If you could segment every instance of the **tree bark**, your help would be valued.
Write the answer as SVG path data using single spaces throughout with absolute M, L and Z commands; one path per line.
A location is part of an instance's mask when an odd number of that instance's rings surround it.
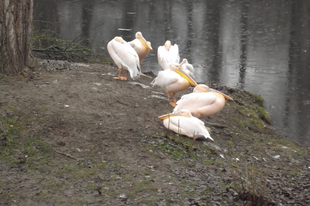
M 36 64 L 35 58 L 32 53 L 32 37 L 33 33 L 32 31 L 33 9 L 33 0 L 1 0 L 0 3 L 0 73 L 9 74 L 17 74 L 27 68 L 33 68 Z

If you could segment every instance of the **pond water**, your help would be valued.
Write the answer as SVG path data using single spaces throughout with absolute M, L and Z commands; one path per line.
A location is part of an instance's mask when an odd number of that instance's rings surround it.
M 141 31 L 146 39 L 152 43 L 153 50 L 142 63 L 142 71 L 153 71 L 156 75 L 160 68 L 157 62 L 157 47 L 164 44 L 167 39 L 179 45 L 181 59 L 186 58 L 194 65 L 196 78 L 198 82 L 216 83 L 230 87 L 243 89 L 262 96 L 266 101 L 266 109 L 269 113 L 274 127 L 280 132 L 285 134 L 298 143 L 310 145 L 310 0 L 264 0 L 260 1 L 252 0 L 197 0 L 193 1 L 177 0 L 130 0 L 126 1 L 115 0 L 41 0 L 34 2 L 34 26 L 36 30 L 47 29 L 59 33 L 61 38 L 71 40 L 80 35 L 90 39 L 90 46 L 93 50 L 107 53 L 106 45 L 114 36 L 118 35 L 129 41 L 133 39 L 136 32 Z

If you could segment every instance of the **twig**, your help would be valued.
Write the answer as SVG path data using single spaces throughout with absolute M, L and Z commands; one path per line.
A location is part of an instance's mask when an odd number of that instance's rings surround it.
M 310 184 L 305 184 L 307 185 L 303 185 L 304 188 L 310 188 Z
M 225 128 L 228 126 L 214 123 L 206 122 L 205 123 L 215 127 L 221 128 Z
M 76 36 L 65 49 L 65 51 L 70 47 L 73 42 L 81 36 L 85 35 L 83 34 L 79 34 L 81 35 Z M 99 27 L 100 26 L 101 26 L 105 23 L 102 23 L 90 29 L 89 32 Z
M 128 104 L 124 103 L 119 100 L 116 100 L 117 102 L 123 105 L 128 106 Z
M 56 151 L 55 152 L 55 153 L 65 156 L 71 158 L 75 160 L 79 160 L 77 159 L 71 155 L 69 154 L 64 153 Z

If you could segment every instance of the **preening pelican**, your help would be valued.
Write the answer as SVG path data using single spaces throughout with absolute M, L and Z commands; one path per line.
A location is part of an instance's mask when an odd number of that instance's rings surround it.
M 189 76 L 185 73 L 184 73 L 180 67 L 182 65 L 172 65 L 171 63 L 169 70 L 160 71 L 157 76 L 151 83 L 152 86 L 157 86 L 161 87 L 166 90 L 168 98 L 169 100 L 170 98 L 170 93 L 173 93 L 173 97 L 174 101 L 169 103 L 173 106 L 177 105 L 176 104 L 176 93 L 182 91 L 186 89 L 192 84 L 193 86 L 197 86 L 197 84 L 194 79 Z
M 174 113 L 166 114 L 158 117 L 158 118 L 163 119 L 163 123 L 166 128 L 171 130 L 178 134 L 184 135 L 194 139 L 196 139 L 200 137 L 204 137 L 204 138 L 213 140 L 210 135 L 208 131 L 204 125 L 204 122 L 197 118 L 192 116 L 190 112 L 187 110 L 181 110 L 181 111 Z
M 202 84 L 199 84 L 194 88 L 193 93 L 187 94 L 182 96 L 180 100 L 177 101 L 176 106 L 173 111 L 173 112 L 177 112 L 182 110 L 185 109 L 191 112 L 194 117 L 200 118 L 203 116 L 210 116 L 216 114 L 222 110 L 225 104 L 225 99 L 231 100 L 233 101 L 234 100 L 230 97 L 216 90 L 210 88 L 206 85 Z
M 128 42 L 134 49 L 137 53 L 139 57 L 139 62 L 141 66 L 141 64 L 142 60 L 147 56 L 150 50 L 153 50 L 151 46 L 151 42 L 148 41 L 143 37 L 141 32 L 137 32 L 135 35 L 136 39 L 132 40 L 133 41 Z
M 180 64 L 179 64 L 184 73 L 192 78 L 194 78 L 194 69 L 192 65 L 192 64 L 189 63 L 187 59 L 184 58 Z M 172 63 L 170 63 L 174 66 L 178 65 L 178 64 Z
M 167 40 L 164 45 L 165 46 L 159 46 L 157 50 L 157 52 L 158 62 L 162 69 L 165 70 L 169 69 L 169 65 L 172 63 L 179 64 L 180 60 L 178 44 L 171 45 L 171 41 Z
M 139 61 L 139 57 L 136 51 L 121 37 L 117 36 L 108 43 L 107 48 L 110 55 L 119 69 L 119 73 L 118 77 L 113 77 L 114 79 L 127 80 L 128 78 L 128 71 L 129 72 L 132 79 L 136 79 L 136 78 L 140 77 L 141 71 Z M 127 72 L 127 73 L 126 77 L 122 77 L 121 74 L 122 70 L 126 70 Z

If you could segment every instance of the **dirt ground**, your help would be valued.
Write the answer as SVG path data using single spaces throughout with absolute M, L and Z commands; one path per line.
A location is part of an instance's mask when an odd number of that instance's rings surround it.
M 235 98 L 234 102 L 227 101 L 223 110 L 217 115 L 202 119 L 211 130 L 211 136 L 216 141 L 195 141 L 166 130 L 158 116 L 171 112 L 173 108 L 169 104 L 165 93 L 161 88 L 149 86 L 155 75 L 147 73 L 150 77 L 142 77 L 135 81 L 121 81 L 111 78 L 118 74 L 117 67 L 110 65 L 72 63 L 57 61 L 39 60 L 42 67 L 21 77 L 13 77 L 1 76 L 0 81 L 0 150 L 0 205 L 182 205 L 310 205 L 310 169 L 309 148 L 298 145 L 275 133 L 266 115 L 261 109 L 263 103 L 262 99 L 245 91 L 214 85 L 210 85 Z M 192 87 L 177 96 L 192 92 Z

